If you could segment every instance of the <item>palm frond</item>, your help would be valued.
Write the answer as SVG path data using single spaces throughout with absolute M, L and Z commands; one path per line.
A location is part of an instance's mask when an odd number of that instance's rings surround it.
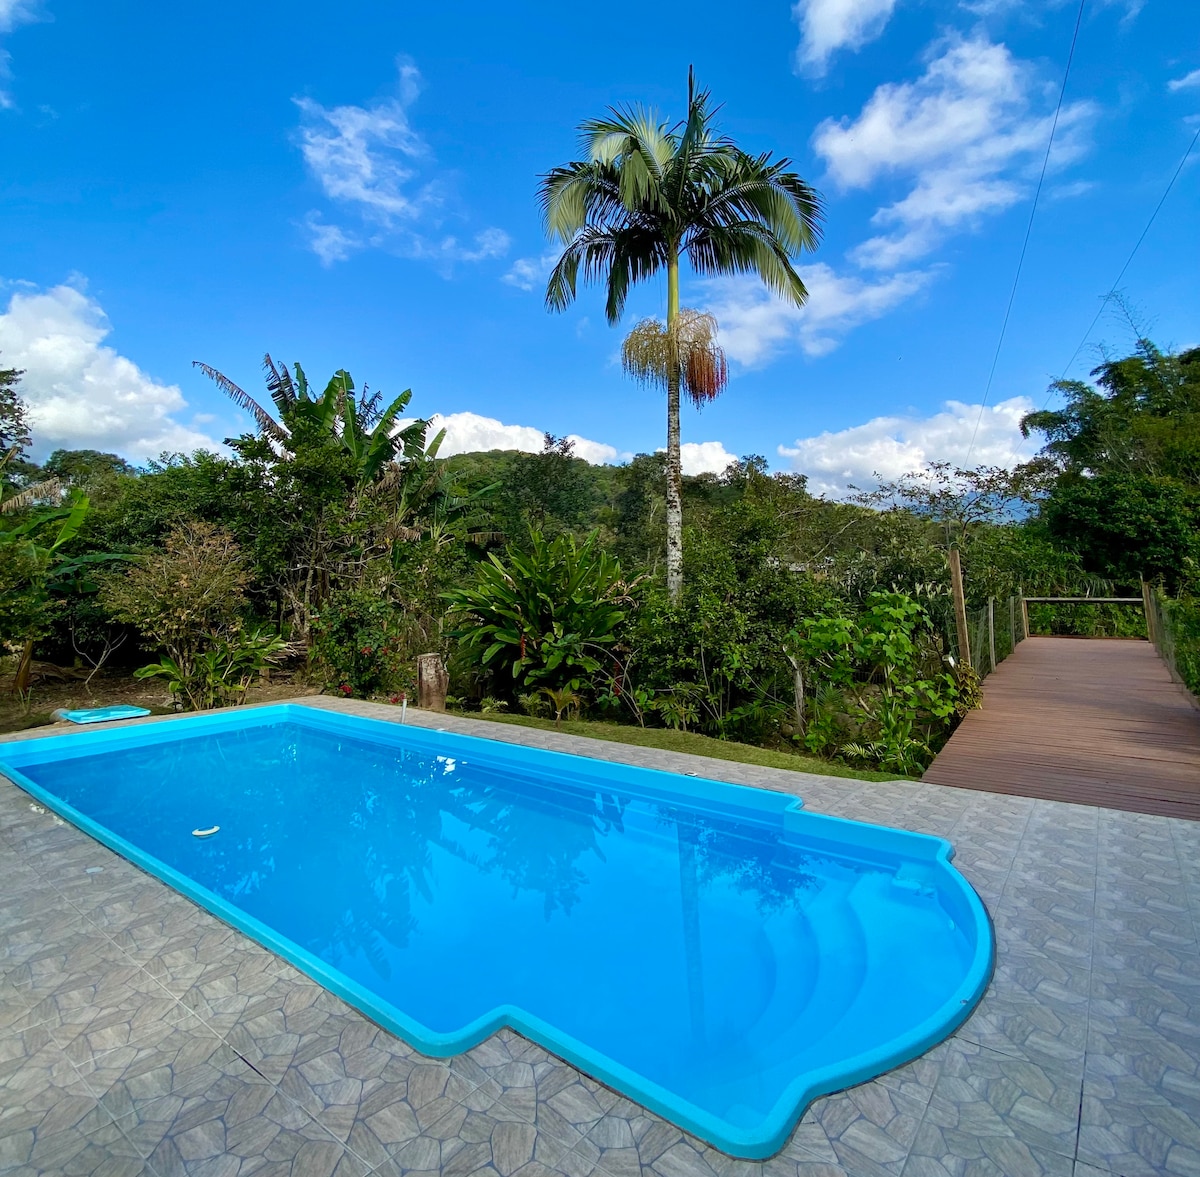
M 281 413 L 285 413 L 295 403 L 296 397 L 291 377 L 285 365 L 281 367 L 277 367 L 269 354 L 264 355 L 263 366 L 267 387 L 272 399 Z
M 216 369 L 200 361 L 193 361 L 193 366 L 198 368 L 214 382 L 236 404 L 254 417 L 261 432 L 280 442 L 285 441 L 288 436 L 286 431 L 255 399 Z
M 710 226 L 698 231 L 686 244 L 686 252 L 694 270 L 701 275 L 755 273 L 773 293 L 798 307 L 807 301 L 808 291 L 785 250 L 773 233 L 759 222 L 747 220 L 726 226 Z
M 66 492 L 68 486 L 59 478 L 51 478 L 30 485 L 17 493 L 0 502 L 0 514 L 16 512 L 34 504 L 39 500 L 59 496 Z

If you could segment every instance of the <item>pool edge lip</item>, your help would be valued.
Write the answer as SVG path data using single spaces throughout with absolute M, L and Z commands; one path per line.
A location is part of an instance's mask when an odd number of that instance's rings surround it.
M 515 1006 L 497 1006 L 451 1035 L 433 1032 L 259 920 L 128 841 L 38 785 L 6 761 L 5 745 L 0 744 L 0 774 L 60 817 L 291 964 L 381 1026 L 429 1057 L 449 1058 L 469 1050 L 507 1025 L 601 1082 L 734 1158 L 759 1161 L 773 1156 L 784 1147 L 809 1104 L 821 1096 L 849 1088 L 910 1062 L 953 1034 L 973 1012 L 991 980 L 995 962 L 995 930 L 980 896 L 953 863 L 954 848 L 947 838 L 801 810 L 799 797 L 777 791 L 610 761 L 593 762 L 656 776 L 679 776 L 680 787 L 700 785 L 770 794 L 797 803 L 778 807 L 776 814 L 801 816 L 808 821 L 877 831 L 888 840 L 911 840 L 931 847 L 930 861 L 962 892 L 975 924 L 975 956 L 954 996 L 924 1021 L 886 1043 L 832 1066 L 802 1075 L 787 1087 L 756 1131 L 748 1132 L 699 1108 Z M 9 743 L 7 749 L 31 749 L 48 741 L 109 743 L 104 737 L 151 726 L 127 723 L 103 730 L 76 729 Z M 260 715 L 272 711 L 285 717 L 298 712 L 371 725 L 402 726 L 388 721 L 287 702 L 253 709 Z M 413 725 L 408 730 L 557 756 L 570 754 Z M 233 710 L 182 718 L 210 721 L 237 716 Z

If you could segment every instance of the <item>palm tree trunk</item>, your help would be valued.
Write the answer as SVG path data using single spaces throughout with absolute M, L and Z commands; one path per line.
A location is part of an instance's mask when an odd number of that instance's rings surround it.
M 680 444 L 680 369 L 676 347 L 672 346 L 668 348 L 667 395 L 668 427 L 667 431 L 666 498 L 666 517 L 667 551 L 666 567 L 668 598 L 673 603 L 678 603 L 682 593 L 683 581 L 681 457 Z M 674 342 L 679 312 L 679 267 L 677 251 L 672 250 L 667 266 L 667 328 L 669 340 Z

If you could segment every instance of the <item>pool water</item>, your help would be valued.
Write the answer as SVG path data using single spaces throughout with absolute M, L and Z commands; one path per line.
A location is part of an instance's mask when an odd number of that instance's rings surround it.
M 276 949 L 428 1054 L 457 1054 L 506 1023 L 731 1154 L 762 1157 L 779 1148 L 809 1100 L 912 1058 L 961 1023 L 982 992 L 991 969 L 991 930 L 977 897 L 948 862 L 949 846 L 937 839 L 806 814 L 787 796 L 291 705 L 0 745 L 0 769 L 77 823 Z

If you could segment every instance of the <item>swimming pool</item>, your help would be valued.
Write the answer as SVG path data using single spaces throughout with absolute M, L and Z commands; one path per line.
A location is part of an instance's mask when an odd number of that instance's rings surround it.
M 813 1097 L 865 1080 L 923 1052 L 963 1022 L 985 989 L 992 967 L 991 926 L 979 898 L 949 862 L 951 847 L 941 839 L 805 813 L 791 796 L 295 705 L 283 704 L 0 744 L 0 770 L 58 813 L 265 944 L 428 1055 L 455 1055 L 508 1024 L 602 1081 L 733 1155 L 761 1159 L 781 1147 Z

